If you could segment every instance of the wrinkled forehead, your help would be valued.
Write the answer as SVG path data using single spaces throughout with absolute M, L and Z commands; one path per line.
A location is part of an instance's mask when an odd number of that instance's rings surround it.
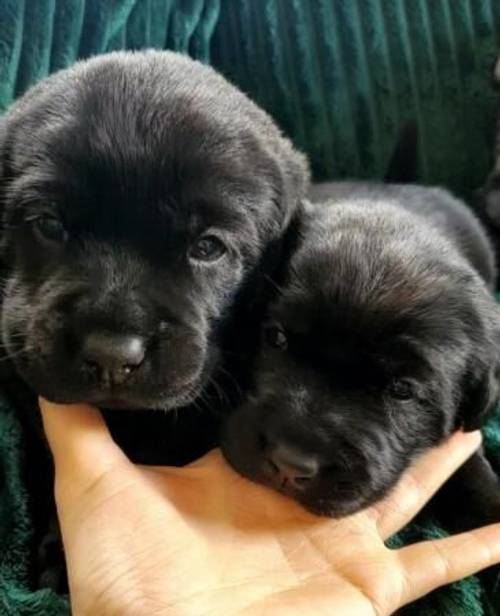
M 342 293 L 329 293 L 328 288 L 317 286 L 292 285 L 286 288 L 270 309 L 271 318 L 280 323 L 296 341 L 296 354 L 329 365 L 359 367 L 364 366 L 367 372 L 375 364 L 380 367 L 386 366 L 388 370 L 403 368 L 424 374 L 430 373 L 451 352 L 463 354 L 468 344 L 463 325 L 465 319 L 471 319 L 464 304 L 440 289 L 428 297 L 401 294 L 397 302 L 392 295 L 387 303 L 369 299 L 363 303 L 347 284 Z
M 257 175 L 243 171 L 240 161 L 212 152 L 208 156 L 195 147 L 172 147 L 168 140 L 164 143 L 150 143 L 144 138 L 135 142 L 125 135 L 122 140 L 105 144 L 94 139 L 92 134 L 54 131 L 46 136 L 41 153 L 27 160 L 22 172 L 11 181 L 9 194 L 16 207 L 53 210 L 62 215 L 67 223 L 81 229 L 105 234 L 112 231 L 115 235 L 133 229 L 154 234 L 156 230 L 167 231 L 190 224 L 202 228 L 213 226 L 231 230 L 244 226 L 248 217 L 245 212 L 261 200 L 269 200 L 268 188 Z
M 69 212 L 92 212 L 92 207 L 101 212 L 109 203 L 118 203 L 127 214 L 139 209 L 141 218 L 148 213 L 146 204 L 152 213 L 157 213 L 168 202 L 173 210 L 176 205 L 188 212 L 190 204 L 202 201 L 203 207 L 196 206 L 197 211 L 210 211 L 210 216 L 225 215 L 228 211 L 221 203 L 232 199 L 233 211 L 242 203 L 270 198 L 268 187 L 257 170 L 265 167 L 264 155 L 251 131 L 233 126 L 229 121 L 205 109 L 201 103 L 184 104 L 181 96 L 174 93 L 161 102 L 149 100 L 145 92 L 129 92 L 130 96 L 115 95 L 116 86 L 81 89 L 57 100 L 52 107 L 36 108 L 11 124 L 9 156 L 14 180 L 11 190 L 18 202 L 36 201 L 40 196 L 45 200 L 62 202 Z

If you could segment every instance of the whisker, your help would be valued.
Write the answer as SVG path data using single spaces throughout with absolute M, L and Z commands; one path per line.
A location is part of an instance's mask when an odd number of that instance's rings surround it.
M 264 278 L 267 282 L 271 284 L 271 285 L 277 293 L 281 296 L 284 294 L 284 289 L 268 274 L 264 274 Z
M 236 388 L 236 392 L 239 396 L 243 396 L 243 392 L 241 386 L 237 380 L 232 373 L 223 367 L 222 366 L 219 368 L 219 372 L 225 377 L 228 377 L 232 384 Z

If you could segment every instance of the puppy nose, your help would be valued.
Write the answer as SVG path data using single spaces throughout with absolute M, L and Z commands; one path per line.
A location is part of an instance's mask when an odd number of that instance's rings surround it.
M 104 332 L 92 332 L 85 337 L 83 344 L 83 357 L 87 366 L 97 371 L 100 379 L 105 386 L 123 384 L 136 369 L 141 365 L 145 358 L 146 346 L 144 339 L 135 335 L 123 335 Z
M 296 488 L 303 488 L 319 473 L 319 464 L 317 459 L 310 454 L 292 446 L 284 444 L 277 444 L 269 448 L 266 455 L 267 461 L 274 473 L 281 486 L 285 487 L 289 484 Z

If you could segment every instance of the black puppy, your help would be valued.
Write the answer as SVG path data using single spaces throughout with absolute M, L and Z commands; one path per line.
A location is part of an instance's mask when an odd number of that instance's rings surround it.
M 256 268 L 267 244 L 281 235 L 306 186 L 305 161 L 280 134 L 271 120 L 242 94 L 209 68 L 173 53 L 148 52 L 137 54 L 117 53 L 84 62 L 51 77 L 22 97 L 2 121 L 1 151 L 4 255 L 7 269 L 2 311 L 2 342 L 22 378 L 43 396 L 59 402 L 88 401 L 105 407 L 171 409 L 193 402 L 207 383 L 219 359 L 218 326 L 225 319 L 245 278 Z
M 308 185 L 307 163 L 264 112 L 209 67 L 172 52 L 114 53 L 85 61 L 52 76 L 29 91 L 0 120 L 0 196 L 2 223 L 2 346 L 14 372 L 32 391 L 56 402 L 88 401 L 105 409 L 120 409 L 108 414 L 116 438 L 135 460 L 179 464 L 202 452 L 207 422 L 200 413 L 191 414 L 190 430 L 169 440 L 170 421 L 162 411 L 182 408 L 175 425 L 189 409 L 205 403 L 211 382 L 218 378 L 224 353 L 255 307 L 256 281 L 278 261 L 281 237 Z M 155 415 L 130 413 L 125 409 L 160 410 Z
M 228 419 L 222 446 L 229 462 L 244 475 L 289 494 L 314 512 L 336 516 L 348 514 L 372 504 L 387 493 L 416 455 L 444 440 L 456 428 L 470 430 L 481 426 L 499 396 L 500 314 L 490 293 L 495 275 L 492 251 L 478 222 L 464 205 L 443 190 L 418 187 L 341 183 L 318 188 L 319 194 L 330 193 L 329 203 L 306 206 L 302 215 L 301 234 L 269 313 L 254 371 L 254 390 L 247 402 Z M 500 485 L 482 454 L 477 454 L 455 480 L 455 497 L 463 499 L 472 519 L 500 519 Z

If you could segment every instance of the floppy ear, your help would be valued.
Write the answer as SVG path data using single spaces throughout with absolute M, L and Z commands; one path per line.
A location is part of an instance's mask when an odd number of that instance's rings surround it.
M 280 235 L 286 230 L 299 205 L 305 197 L 310 187 L 310 172 L 308 160 L 281 131 L 270 117 L 265 115 L 258 118 L 260 130 L 256 134 L 257 140 L 255 144 L 257 146 L 254 159 L 261 177 L 267 178 L 269 185 L 272 189 L 275 208 L 271 213 L 273 225 Z
M 292 208 L 288 213 L 286 217 L 285 223 L 286 227 L 296 212 L 298 207 L 306 196 L 307 192 L 310 187 L 310 173 L 309 164 L 305 156 L 296 150 L 294 150 L 285 167 L 284 176 L 286 194 L 288 201 L 293 203 Z
M 495 365 L 494 367 L 484 368 L 481 373 L 475 376 L 470 375 L 464 385 L 464 389 L 459 408 L 459 426 L 465 431 L 472 431 L 481 428 L 486 422 L 491 414 L 497 406 L 500 391 L 499 382 L 499 366 Z
M 462 383 L 462 393 L 458 408 L 457 423 L 466 431 L 471 431 L 479 428 L 484 425 L 498 404 L 500 395 L 500 309 L 491 299 L 487 298 L 488 303 L 483 313 L 483 324 L 480 331 L 472 335 L 475 351 L 469 361 L 469 365 Z
M 285 230 L 294 216 L 301 202 L 305 198 L 310 186 L 310 173 L 308 161 L 304 155 L 294 148 L 294 147 L 288 139 L 281 137 L 275 155 L 275 172 L 274 183 L 276 191 L 276 196 L 281 217 L 280 226 L 281 233 Z

